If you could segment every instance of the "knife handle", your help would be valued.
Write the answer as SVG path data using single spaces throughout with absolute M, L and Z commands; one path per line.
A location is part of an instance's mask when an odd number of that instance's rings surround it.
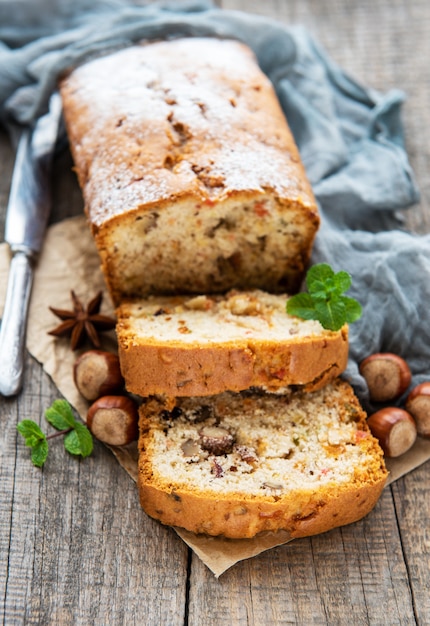
M 21 390 L 23 375 L 26 326 L 31 289 L 33 280 L 33 263 L 27 252 L 19 251 L 12 255 L 4 311 L 0 329 L 0 394 L 7 396 L 15 395 Z

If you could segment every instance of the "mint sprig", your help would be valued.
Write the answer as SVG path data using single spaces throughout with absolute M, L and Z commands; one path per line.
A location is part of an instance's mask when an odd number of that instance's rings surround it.
M 352 282 L 351 276 L 345 271 L 334 272 L 330 265 L 323 263 L 312 266 L 308 271 L 306 277 L 307 292 L 297 294 L 288 299 L 286 308 L 288 314 L 307 320 L 318 320 L 325 329 L 337 331 L 346 323 L 352 323 L 358 320 L 362 314 L 362 308 L 359 302 L 353 298 L 343 295 L 351 286 Z
M 64 447 L 71 455 L 86 457 L 92 453 L 93 447 L 93 439 L 91 433 L 85 425 L 75 419 L 72 409 L 69 403 L 65 400 L 57 399 L 45 412 L 45 419 L 59 432 L 46 436 L 35 421 L 27 419 L 20 421 L 17 425 L 18 432 L 24 437 L 26 445 L 31 448 L 31 459 L 34 465 L 41 468 L 47 460 L 49 449 L 48 440 L 64 435 Z
M 46 436 L 35 422 L 31 420 L 23 420 L 17 424 L 17 429 L 21 435 L 25 438 L 25 445 L 31 448 L 31 459 L 34 465 L 38 467 L 42 467 L 48 455 L 48 445 Z

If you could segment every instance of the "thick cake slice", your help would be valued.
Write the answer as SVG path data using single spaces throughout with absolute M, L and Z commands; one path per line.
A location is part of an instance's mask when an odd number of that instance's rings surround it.
M 347 325 L 337 332 L 325 330 L 319 322 L 301 320 L 286 313 L 287 296 L 270 294 L 258 290 L 241 292 L 234 290 L 223 296 L 201 296 L 151 297 L 145 300 L 124 302 L 117 310 L 117 332 L 121 367 L 128 391 L 143 396 L 159 394 L 170 396 L 205 396 L 228 391 L 239 391 L 256 386 L 273 390 L 290 385 L 300 385 L 307 391 L 318 389 L 341 374 L 346 367 L 348 355 L 348 330 Z
M 316 534 L 360 519 L 372 509 L 379 498 L 387 477 L 382 450 L 366 425 L 366 417 L 349 385 L 345 381 L 338 380 L 318 391 L 311 393 L 293 392 L 287 395 L 244 393 L 240 394 L 226 393 L 209 398 L 182 398 L 169 403 L 149 398 L 140 409 L 139 470 L 138 483 L 142 507 L 150 515 L 165 524 L 181 527 L 193 532 L 236 538 L 248 538 L 264 531 L 287 530 L 293 538 Z
M 259 68 L 250 49 L 236 41 L 199 38 L 190 38 L 133 46 L 91 61 L 73 70 L 61 83 L 64 114 L 76 170 L 83 193 L 87 215 L 101 258 L 105 278 L 115 304 L 125 297 L 139 297 L 154 293 L 205 293 L 222 292 L 232 288 L 264 288 L 273 291 L 292 293 L 298 289 L 306 267 L 319 221 L 317 207 L 296 146 L 270 81 Z

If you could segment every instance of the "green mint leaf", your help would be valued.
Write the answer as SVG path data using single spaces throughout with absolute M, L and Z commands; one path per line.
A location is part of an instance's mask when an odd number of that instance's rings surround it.
M 34 465 L 41 468 L 45 462 L 48 455 L 48 443 L 45 435 L 37 424 L 32 420 L 23 420 L 17 424 L 17 431 L 24 437 L 26 445 L 31 448 L 31 459 Z
M 83 424 L 77 423 L 75 427 L 75 431 L 79 439 L 81 448 L 81 456 L 85 457 L 89 456 L 93 450 L 93 438 L 88 428 Z
M 316 319 L 315 314 L 314 302 L 311 296 L 307 293 L 300 293 L 290 297 L 287 301 L 287 313 L 300 318 L 309 320 Z
M 93 440 L 91 434 L 85 425 L 76 422 L 75 425 L 74 430 L 67 434 L 64 440 L 65 449 L 71 454 L 86 457 L 90 455 L 93 449 Z
M 50 424 L 60 431 L 68 431 L 64 439 L 64 445 L 67 451 L 74 455 L 79 455 L 83 457 L 87 457 L 92 453 L 93 447 L 93 439 L 91 433 L 85 425 L 75 420 L 72 408 L 68 402 L 60 399 L 55 401 L 45 412 L 45 417 Z M 38 467 L 42 467 L 46 460 L 48 455 L 48 443 L 47 439 L 64 435 L 64 432 L 56 433 L 47 437 L 33 420 L 23 420 L 17 424 L 17 431 L 24 437 L 26 445 L 32 449 L 31 454 L 31 459 L 34 465 Z
M 325 263 L 312 266 L 308 271 L 306 277 L 306 282 L 308 290 L 312 297 L 318 299 L 322 298 L 325 299 L 328 293 L 332 292 L 335 288 L 335 284 L 334 280 L 335 274 L 331 267 Z
M 56 399 L 53 403 L 45 412 L 45 417 L 52 426 L 58 430 L 66 430 L 70 428 L 75 428 L 76 422 L 71 406 L 66 400 L 60 399 Z
M 351 323 L 359 319 L 362 314 L 362 307 L 355 299 L 341 295 L 350 288 L 352 283 L 351 276 L 345 271 L 334 272 L 327 263 L 313 265 L 307 272 L 306 283 L 309 293 L 303 293 L 297 294 L 287 300 L 287 313 L 306 320 L 313 319 L 319 321 L 325 329 L 337 331 L 346 323 Z
M 336 286 L 336 292 L 340 295 L 346 291 L 351 288 L 352 282 L 351 275 L 344 271 L 340 271 L 334 275 L 334 279 Z
M 46 440 L 46 437 L 37 424 L 32 420 L 23 420 L 17 424 L 17 429 L 19 433 L 23 436 L 25 440 L 25 444 L 29 447 L 33 447 L 37 445 L 40 441 Z
M 48 443 L 45 439 L 40 441 L 32 448 L 31 455 L 31 459 L 33 463 L 36 467 L 42 467 L 47 459 L 48 453 Z
M 313 298 L 318 299 L 325 299 L 336 295 L 338 296 L 349 289 L 352 283 L 351 277 L 347 272 L 343 271 L 335 273 L 329 265 L 322 263 L 311 267 L 307 273 L 306 280 L 307 287 Z
M 315 303 L 315 309 L 318 315 L 317 319 L 325 329 L 336 331 L 340 329 L 346 322 L 346 312 L 344 302 L 332 300 L 331 301 L 325 302 L 320 301 Z
M 342 296 L 342 301 L 344 302 L 346 314 L 346 322 L 351 323 L 355 322 L 361 317 L 362 313 L 362 307 L 360 303 L 354 299 L 346 296 Z

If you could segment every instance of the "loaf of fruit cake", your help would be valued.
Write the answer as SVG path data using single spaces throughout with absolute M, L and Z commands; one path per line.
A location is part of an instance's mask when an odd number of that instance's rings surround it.
M 182 38 L 131 46 L 89 61 L 73 70 L 63 78 L 60 87 L 67 130 L 76 171 L 83 192 L 86 213 L 100 255 L 103 272 L 114 303 L 118 304 L 124 297 L 141 297 L 149 294 L 198 293 L 224 292 L 231 288 L 263 288 L 273 292 L 295 292 L 303 277 L 319 222 L 318 210 L 295 143 L 271 83 L 259 67 L 251 50 L 240 42 L 210 38 Z

